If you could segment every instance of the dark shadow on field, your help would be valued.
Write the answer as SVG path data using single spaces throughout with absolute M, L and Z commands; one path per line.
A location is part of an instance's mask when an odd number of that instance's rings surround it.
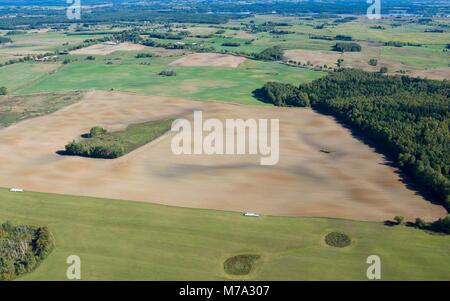
M 264 93 L 262 88 L 259 88 L 252 91 L 252 96 L 259 101 L 260 101 L 264 103 L 270 104 L 274 105 L 272 104 L 274 103 L 267 99 L 267 98 Z
M 55 152 L 57 155 L 62 156 L 72 156 L 66 152 L 68 151 L 63 150 L 59 150 Z
M 381 164 L 395 168 L 395 172 L 399 177 L 400 181 L 409 189 L 429 202 L 435 205 L 439 205 L 445 207 L 434 195 L 416 183 L 414 181 L 401 167 L 398 163 L 395 162 L 395 157 L 387 151 L 381 147 L 376 145 L 372 140 L 364 136 L 364 134 L 359 130 L 353 128 L 338 118 L 334 115 L 324 110 L 320 110 L 316 108 L 312 108 L 313 111 L 320 114 L 331 117 L 337 123 L 349 131 L 352 137 L 363 143 L 368 146 L 377 153 L 382 155 L 385 162 Z

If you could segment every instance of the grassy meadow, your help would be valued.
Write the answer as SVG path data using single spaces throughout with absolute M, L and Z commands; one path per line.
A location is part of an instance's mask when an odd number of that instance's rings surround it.
M 271 217 L 247 218 L 238 213 L 171 207 L 135 202 L 30 192 L 12 193 L 0 188 L 0 221 L 11 221 L 17 224 L 47 225 L 54 235 L 56 246 L 53 252 L 33 273 L 23 276 L 19 280 L 64 280 L 67 266 L 66 259 L 69 255 L 80 255 L 82 280 L 207 280 L 234 279 L 277 280 L 366 280 L 366 258 L 373 254 L 380 256 L 382 263 L 382 280 L 418 280 L 423 279 L 450 280 L 450 271 L 445 263 L 450 262 L 450 241 L 447 236 L 433 235 L 403 226 L 389 227 L 379 223 L 316 218 Z M 246 276 L 228 276 L 223 269 L 223 263 L 227 258 L 241 254 L 256 254 L 262 256 L 253 272 Z M 353 244 L 341 249 L 325 245 L 324 237 L 332 231 L 343 232 L 350 236 Z
M 97 56 L 94 61 L 86 60 L 84 56 L 71 56 L 74 61 L 62 67 L 54 74 L 49 74 L 40 80 L 14 92 L 18 94 L 27 93 L 49 92 L 94 89 L 108 90 L 112 89 L 150 95 L 181 97 L 189 99 L 230 101 L 239 103 L 256 104 L 261 103 L 252 96 L 252 91 L 262 86 L 268 81 L 290 82 L 296 84 L 311 81 L 325 75 L 325 72 L 320 72 L 283 65 L 275 62 L 262 62 L 249 60 L 236 68 L 208 67 L 168 67 L 168 65 L 179 57 L 159 57 L 139 59 L 134 57 L 136 53 L 121 52 L 105 56 Z M 171 77 L 159 76 L 160 72 L 169 68 L 176 71 L 177 75 Z

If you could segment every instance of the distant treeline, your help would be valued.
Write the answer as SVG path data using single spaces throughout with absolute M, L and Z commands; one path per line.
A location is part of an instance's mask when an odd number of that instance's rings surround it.
M 392 41 L 388 41 L 390 42 L 385 42 L 384 45 L 387 46 L 399 47 L 408 46 L 412 46 L 421 47 L 422 45 L 418 43 L 406 42 Z
M 44 25 L 72 23 L 95 24 L 99 24 L 121 22 L 142 22 L 144 21 L 154 23 L 191 23 L 214 24 L 222 24 L 227 22 L 231 18 L 236 19 L 243 18 L 245 15 L 225 14 L 191 13 L 187 12 L 159 12 L 139 6 L 137 7 L 105 7 L 98 9 L 84 10 L 80 20 L 69 20 L 66 15 L 65 10 L 37 10 L 34 12 L 40 12 L 41 16 L 33 16 L 20 14 L 10 18 L 0 18 L 0 29 L 12 30 L 20 26 L 26 26 L 30 28 L 39 28 Z
M 298 87 L 279 83 L 268 83 L 263 88 L 256 91 L 256 96 L 275 105 L 300 106 L 310 105 L 314 108 L 322 112 L 334 115 L 341 121 L 361 133 L 385 153 L 389 155 L 417 184 L 439 200 L 450 211 L 450 136 L 449 132 L 450 120 L 450 83 L 446 81 L 436 81 L 413 78 L 405 76 L 389 76 L 350 69 L 344 69 L 312 82 Z

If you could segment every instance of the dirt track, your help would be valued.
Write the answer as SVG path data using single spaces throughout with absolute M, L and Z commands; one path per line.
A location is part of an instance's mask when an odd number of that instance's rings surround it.
M 320 115 L 308 109 L 278 108 L 180 100 L 171 98 L 140 96 L 107 92 L 90 92 L 83 101 L 47 116 L 30 119 L 0 131 L 0 187 L 19 187 L 27 190 L 125 199 L 181 206 L 241 211 L 250 211 L 273 215 L 308 216 L 321 216 L 368 220 L 385 220 L 399 214 L 411 219 L 419 216 L 428 219 L 435 219 L 446 214 L 442 207 L 430 204 L 401 183 L 395 169 L 386 165 L 382 157 L 351 136 L 348 130 L 341 127 L 330 117 Z M 135 122 L 172 116 L 191 116 L 194 109 L 204 109 L 204 118 L 280 118 L 280 163 L 275 166 L 259 166 L 259 156 L 175 156 L 170 152 L 171 133 L 117 160 L 103 160 L 62 156 L 55 154 L 68 142 L 89 130 L 91 126 L 99 125 L 114 128 Z

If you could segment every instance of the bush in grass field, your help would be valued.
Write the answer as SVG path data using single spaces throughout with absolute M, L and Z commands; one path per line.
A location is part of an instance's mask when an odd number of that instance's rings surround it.
M 250 273 L 253 268 L 254 263 L 259 259 L 260 259 L 260 255 L 251 254 L 247 254 L 245 255 L 239 255 L 228 258 L 224 263 L 224 269 L 226 273 L 233 275 L 246 275 Z
M 169 76 L 167 77 L 176 76 L 176 71 L 172 70 L 164 70 L 160 72 L 159 75 L 164 76 Z
M 327 234 L 325 238 L 325 240 L 326 244 L 330 245 L 330 246 L 342 248 L 350 245 L 351 244 L 351 240 L 349 236 L 344 233 L 338 232 L 332 232 L 328 234 Z
M 150 58 L 154 56 L 152 53 L 140 53 L 136 54 L 135 58 Z
M 101 127 L 97 126 L 92 128 L 91 129 L 89 135 L 90 137 L 94 137 L 99 136 L 103 134 L 106 134 L 107 132 L 107 130 Z
M 0 280 L 11 280 L 23 274 L 31 271 L 37 267 L 39 263 L 49 255 L 53 249 L 54 245 L 53 237 L 46 227 L 34 227 L 26 225 L 14 225 L 7 222 L 0 225 Z
M 222 46 L 231 47 L 237 47 L 241 46 L 241 44 L 237 42 L 226 42 L 222 43 Z
M 383 74 L 388 72 L 388 68 L 386 67 L 381 67 L 379 72 Z
M 0 95 L 7 95 L 7 88 L 3 86 L 1 87 L 0 88 Z

